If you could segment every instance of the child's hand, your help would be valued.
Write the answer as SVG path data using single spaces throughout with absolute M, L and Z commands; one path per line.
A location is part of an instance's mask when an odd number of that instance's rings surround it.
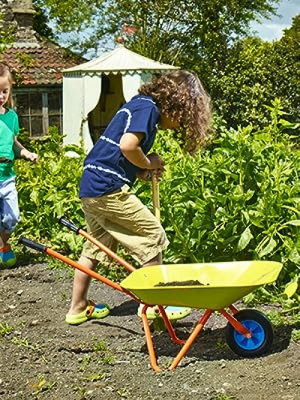
M 144 181 L 148 181 L 151 180 L 151 175 L 152 177 L 151 171 L 147 169 L 142 169 L 137 172 L 137 178 Z
M 29 150 L 23 149 L 22 149 L 20 153 L 20 156 L 27 160 L 32 161 L 30 162 L 37 163 L 38 161 L 38 155 L 35 153 L 27 151 Z
M 161 168 L 159 168 L 151 171 L 153 175 L 154 174 L 157 178 L 159 180 L 160 180 L 165 170 L 164 166 Z
M 164 161 L 160 158 L 158 154 L 154 153 L 150 153 L 152 154 L 147 155 L 148 160 L 150 161 L 151 166 L 152 167 L 148 169 L 156 169 L 154 170 L 164 169 L 164 165 L 165 165 Z
M 165 170 L 165 169 L 163 166 L 162 168 L 149 170 L 150 169 L 143 169 L 137 172 L 137 178 L 142 180 L 145 181 L 149 181 L 152 179 L 152 175 L 154 175 L 156 176 L 158 180 L 160 180 L 162 175 Z

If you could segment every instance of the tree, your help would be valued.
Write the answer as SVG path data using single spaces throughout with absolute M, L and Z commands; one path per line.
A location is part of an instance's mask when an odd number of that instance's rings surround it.
M 43 19 L 44 22 L 48 21 L 48 28 L 51 20 L 51 31 L 54 32 L 55 38 L 57 40 L 64 44 L 72 50 L 82 54 L 86 53 L 91 47 L 97 48 L 97 42 L 93 39 L 95 35 L 93 31 L 93 27 L 99 19 L 97 15 L 98 11 L 101 7 L 102 0 L 32 0 L 34 7 L 38 12 L 38 17 Z M 36 27 L 39 34 L 40 32 L 39 22 L 36 17 Z M 47 37 L 48 35 L 43 25 L 42 29 Z M 51 34 L 50 39 L 54 38 Z
M 211 79 L 211 91 L 215 107 L 231 127 L 253 123 L 260 126 L 268 122 L 268 113 L 265 105 L 270 106 L 272 100 L 279 97 L 284 111 L 290 114 L 289 121 L 296 121 L 299 114 L 299 91 L 298 87 L 299 67 L 299 26 L 300 16 L 296 16 L 293 21 L 292 27 L 284 32 L 283 37 L 279 40 L 271 42 L 266 42 L 256 37 L 251 37 L 238 41 L 229 51 L 227 61 L 224 70 L 219 70 L 216 80 Z
M 272 62 L 272 74 L 271 78 L 273 85 L 273 95 L 277 97 L 281 97 L 284 109 L 291 115 L 290 119 L 294 121 L 299 120 L 299 110 L 300 98 L 299 87 L 300 65 L 300 14 L 293 18 L 292 26 L 284 31 L 284 35 L 280 40 L 273 43 Z
M 240 37 L 247 33 L 250 21 L 275 13 L 275 5 L 280 0 L 258 0 L 254 2 L 247 0 L 180 0 L 176 1 L 166 0 L 121 0 L 117 2 L 110 0 L 34 0 L 34 4 L 47 10 L 50 19 L 55 21 L 57 31 L 72 33 L 70 44 L 74 45 L 75 39 L 85 49 L 98 48 L 106 38 L 111 40 L 121 32 L 123 24 L 129 24 L 137 28 L 137 32 L 128 40 L 127 47 L 160 61 L 176 63 L 180 65 L 195 65 L 195 60 L 200 61 L 204 58 L 210 64 L 226 57 L 227 48 Z M 84 32 L 88 32 L 88 39 L 84 40 Z
M 278 0 L 258 0 L 254 2 L 247 0 L 180 0 L 176 1 L 166 0 L 121 0 L 117 2 L 110 0 L 34 0 L 35 4 L 45 11 L 56 27 L 57 32 L 63 32 L 69 46 L 82 54 L 89 52 L 93 55 L 98 54 L 98 49 L 108 45 L 114 47 L 114 38 L 123 32 L 126 37 L 126 47 L 159 61 L 174 64 L 197 73 L 213 98 L 214 109 L 234 127 L 242 123 L 254 123 L 259 126 L 267 120 L 265 104 L 269 104 L 276 97 L 280 97 L 284 108 L 295 116 L 297 98 L 296 91 L 297 67 L 295 63 L 297 56 L 297 26 L 299 30 L 299 19 L 295 20 L 294 27 L 286 31 L 282 39 L 272 43 L 265 42 L 258 38 L 249 37 L 249 22 L 274 14 Z
M 34 8 L 36 12 L 33 19 L 33 29 L 43 37 L 44 37 L 50 40 L 55 40 L 56 38 L 52 28 L 49 25 L 49 19 L 45 10 L 42 9 L 39 5 L 35 5 Z

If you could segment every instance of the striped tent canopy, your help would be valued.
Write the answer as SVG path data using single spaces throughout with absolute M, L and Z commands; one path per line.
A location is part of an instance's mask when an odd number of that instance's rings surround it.
M 88 152 L 92 147 L 121 105 L 128 101 L 138 92 L 138 88 L 145 82 L 151 78 L 152 74 L 167 72 L 179 68 L 175 66 L 161 63 L 143 56 L 127 49 L 120 43 L 113 51 L 106 53 L 95 59 L 63 70 L 63 122 L 64 144 L 79 144 L 83 142 L 85 148 Z

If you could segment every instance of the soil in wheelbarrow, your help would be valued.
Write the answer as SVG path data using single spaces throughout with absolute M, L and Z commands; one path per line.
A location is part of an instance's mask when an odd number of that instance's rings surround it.
M 172 343 L 165 332 L 153 334 L 159 364 L 165 371 L 156 374 L 150 367 L 141 322 L 137 314 L 137 304 L 128 297 L 96 281 L 92 281 L 90 293 L 93 300 L 106 302 L 111 306 L 111 314 L 103 320 L 91 321 L 76 327 L 69 326 L 63 321 L 69 306 L 72 283 L 71 269 L 49 269 L 47 263 L 0 270 L 0 398 L 4 400 L 24 400 L 37 399 L 58 400 L 109 399 L 159 400 L 163 398 L 173 400 L 194 399 L 227 400 L 231 399 L 248 400 L 299 400 L 300 386 L 300 371 L 299 367 L 300 351 L 299 344 L 292 339 L 292 331 L 297 326 L 280 324 L 274 327 L 275 334 L 272 352 L 264 357 L 253 359 L 242 359 L 231 352 L 225 341 L 225 319 L 219 315 L 213 316 L 204 331 L 198 338 L 175 371 L 168 371 L 167 367 L 179 350 L 178 346 Z M 191 315 L 176 324 L 178 336 L 185 338 L 201 312 L 194 310 Z M 261 306 L 255 308 L 267 312 L 281 311 L 278 307 Z M 239 308 L 247 307 L 240 302 Z
M 198 280 L 188 280 L 186 281 L 178 281 L 164 282 L 160 282 L 153 286 L 156 287 L 161 287 L 178 286 L 205 286 L 210 284 L 206 284 L 202 283 Z

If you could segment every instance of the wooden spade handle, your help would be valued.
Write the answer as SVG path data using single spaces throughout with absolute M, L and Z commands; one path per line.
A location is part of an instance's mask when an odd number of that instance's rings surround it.
M 159 183 L 158 179 L 156 175 L 152 173 L 152 195 L 153 209 L 155 217 L 160 221 L 160 208 L 159 189 Z
M 160 223 L 160 207 L 159 188 L 159 181 L 156 175 L 152 173 L 152 193 L 153 211 L 155 216 Z M 162 265 L 162 253 L 159 253 L 160 262 Z

